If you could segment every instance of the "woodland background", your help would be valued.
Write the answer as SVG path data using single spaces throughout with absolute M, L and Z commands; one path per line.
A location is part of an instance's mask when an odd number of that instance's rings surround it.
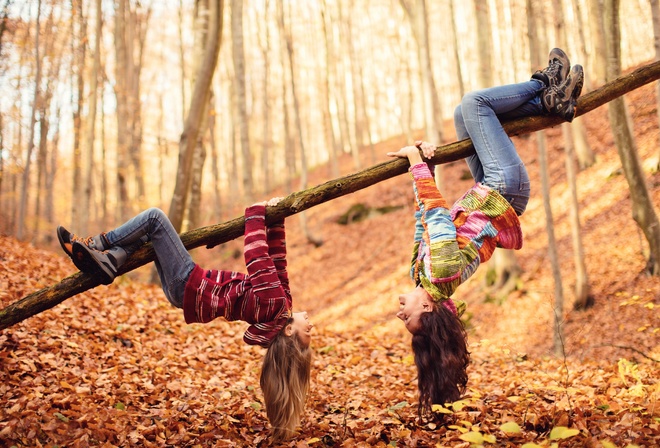
M 5 1 L 0 36 L 0 301 L 3 307 L 76 271 L 53 238 L 57 223 L 83 234 L 109 227 L 145 207 L 158 205 L 179 219 L 181 231 L 239 216 L 252 201 L 303 189 L 385 160 L 384 153 L 420 138 L 441 143 L 456 140 L 450 117 L 463 92 L 479 87 L 528 79 L 531 71 L 543 67 L 548 49 L 559 44 L 586 70 L 586 92 L 616 77 L 616 65 L 627 70 L 658 58 L 656 1 L 386 1 L 81 2 Z M 412 226 L 412 193 L 405 175 L 319 206 L 287 221 L 290 269 L 296 308 L 308 310 L 315 324 L 313 386 L 300 435 L 290 446 L 467 446 L 474 445 L 655 446 L 659 443 L 659 280 L 652 272 L 653 258 L 645 227 L 633 219 L 636 196 L 617 143 L 621 132 L 609 105 L 578 119 L 574 123 L 514 139 L 533 179 L 534 195 L 522 220 L 526 247 L 489 264 L 457 292 L 469 305 L 467 317 L 473 360 L 466 399 L 438 412 L 445 421 L 417 421 L 415 375 L 407 333 L 394 317 L 398 293 L 411 287 L 406 276 Z M 8 446 L 266 446 L 268 430 L 257 381 L 261 350 L 241 343 L 243 324 L 222 322 L 188 326 L 150 280 L 151 268 L 142 268 L 107 287 L 97 287 L 0 333 L 0 441 Z M 657 87 L 650 84 L 625 96 L 636 156 L 653 211 L 660 202 Z M 240 239 L 209 250 L 192 251 L 202 265 L 242 270 Z M 451 202 L 471 185 L 464 162 L 455 162 L 440 169 L 441 188 Z M 611 58 L 612 6 L 620 8 L 617 64 Z M 571 196 L 576 196 L 580 244 L 575 243 L 575 222 Z

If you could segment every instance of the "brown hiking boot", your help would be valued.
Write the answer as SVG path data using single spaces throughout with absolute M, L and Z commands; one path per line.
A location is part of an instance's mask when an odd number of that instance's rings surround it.
M 541 96 L 542 102 L 545 108 L 549 113 L 557 115 L 561 117 L 566 121 L 571 122 L 575 115 L 578 97 L 580 96 L 584 80 L 584 75 L 582 65 L 576 64 L 571 69 L 566 79 L 562 84 L 554 86 L 545 90 Z
M 570 67 L 570 60 L 564 51 L 558 48 L 555 48 L 550 51 L 548 59 L 548 67 L 545 68 L 536 72 L 532 75 L 532 79 L 537 79 L 543 82 L 547 88 L 552 88 L 561 85 L 566 79 L 569 73 Z

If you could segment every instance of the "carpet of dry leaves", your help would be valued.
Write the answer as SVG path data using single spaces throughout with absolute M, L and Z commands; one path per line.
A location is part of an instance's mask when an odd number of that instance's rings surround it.
M 296 216 L 287 220 L 290 272 L 296 309 L 309 311 L 315 326 L 313 379 L 307 412 L 297 438 L 283 445 L 292 447 L 425 446 L 555 446 L 650 447 L 660 445 L 660 279 L 644 275 L 645 243 L 632 219 L 629 198 L 603 107 L 583 119 L 598 162 L 579 174 L 579 195 L 586 261 L 595 307 L 583 312 L 572 311 L 574 276 L 572 243 L 566 206 L 568 199 L 560 128 L 548 130 L 554 219 L 564 295 L 565 358 L 552 355 L 552 306 L 555 289 L 549 258 L 534 136 L 515 139 L 534 181 L 533 197 L 523 219 L 526 246 L 516 254 L 524 272 L 518 289 L 503 299 L 485 301 L 484 268 L 456 293 L 468 302 L 471 355 L 469 389 L 463 399 L 449 407 L 437 407 L 437 419 L 419 421 L 416 410 L 416 376 L 409 347 L 410 337 L 395 316 L 398 293 L 412 287 L 407 277 L 412 223 L 410 180 L 403 176 L 308 211 L 309 229 L 325 243 L 317 249 L 306 242 Z M 181 312 L 170 306 L 159 288 L 144 281 L 151 271 L 145 268 L 68 300 L 56 307 L 0 332 L 0 446 L 123 446 L 268 446 L 268 427 L 258 382 L 262 350 L 241 343 L 245 324 L 215 321 L 205 325 L 185 325 Z M 37 248 L 0 235 L 0 306 L 5 306 L 76 271 L 56 246 Z M 658 154 L 659 136 L 652 85 L 628 95 L 641 159 L 646 164 Z M 194 250 L 196 261 L 209 267 L 241 269 L 241 240 L 210 250 Z M 336 223 L 338 217 L 356 202 L 374 206 L 400 206 L 399 210 L 345 226 Z M 463 162 L 444 167 L 445 193 L 453 201 L 470 185 Z M 647 169 L 648 185 L 660 212 L 660 175 Z M 394 139 L 376 146 L 376 160 L 384 160 L 384 153 L 405 143 Z M 316 183 L 329 179 L 325 166 L 314 173 Z M 355 170 L 346 159 L 343 173 Z M 366 153 L 363 167 L 373 163 Z

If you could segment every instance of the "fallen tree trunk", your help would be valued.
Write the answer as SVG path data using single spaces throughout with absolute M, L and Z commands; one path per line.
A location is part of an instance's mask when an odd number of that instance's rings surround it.
M 303 211 L 317 205 L 354 192 L 407 172 L 409 164 L 406 159 L 392 159 L 353 174 L 329 181 L 323 184 L 301 191 L 293 193 L 282 200 L 277 206 L 268 209 L 267 222 L 272 222 Z M 97 286 L 101 283 L 90 275 L 79 272 L 66 278 L 54 285 L 35 292 L 0 310 L 0 331 L 36 314 L 54 307 L 66 299 Z M 583 115 L 622 95 L 660 78 L 660 60 L 640 68 L 629 74 L 620 77 L 581 97 L 578 102 L 577 115 Z M 210 248 L 242 236 L 244 229 L 244 218 L 241 216 L 230 221 L 193 230 L 182 234 L 181 238 L 186 248 L 190 249 L 204 245 Z M 512 136 L 532 132 L 560 124 L 563 120 L 554 116 L 535 116 L 512 121 L 504 124 L 505 131 Z M 432 161 L 437 164 L 447 163 L 464 158 L 475 152 L 469 139 L 438 147 Z M 155 256 L 152 246 L 149 243 L 131 256 L 130 260 L 121 268 L 120 274 L 126 273 L 154 260 Z

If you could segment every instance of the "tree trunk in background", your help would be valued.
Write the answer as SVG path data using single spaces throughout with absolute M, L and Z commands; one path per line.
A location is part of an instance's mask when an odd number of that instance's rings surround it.
M 37 174 L 36 187 L 35 210 L 32 234 L 30 238 L 31 241 L 36 241 L 39 235 L 39 231 L 42 219 L 41 207 L 42 199 L 42 192 L 45 192 L 46 159 L 47 155 L 47 147 L 49 127 L 49 121 L 47 113 L 44 106 L 48 101 L 46 97 L 49 93 L 45 91 L 40 105 L 39 118 L 39 141 L 37 155 Z
M 342 55 L 350 55 L 350 48 L 352 44 L 349 37 L 350 29 L 350 12 L 346 18 L 342 8 L 342 2 L 337 2 L 337 17 L 336 22 L 338 25 L 337 35 L 335 39 L 338 44 L 335 61 L 337 64 L 335 68 L 336 72 L 335 79 L 336 83 L 338 114 L 342 136 L 343 146 L 343 151 L 351 154 L 355 170 L 361 169 L 359 136 L 354 133 L 355 128 L 351 131 L 351 123 L 355 123 L 355 118 L 350 115 L 351 110 L 349 98 L 348 75 L 351 69 L 347 65 L 351 63 Z
M 632 126 L 624 99 L 620 97 L 612 100 L 608 108 L 609 119 L 614 135 L 615 142 L 625 176 L 629 186 L 632 205 L 632 216 L 644 234 L 649 245 L 649 253 L 647 259 L 647 269 L 652 275 L 660 276 L 660 224 L 646 184 L 645 176 L 638 157 L 636 145 L 632 131 Z M 619 12 L 619 0 L 605 0 L 605 12 L 607 60 L 606 80 L 611 81 L 621 74 Z
M 574 143 L 575 145 L 575 153 L 579 169 L 583 170 L 594 165 L 596 161 L 596 156 L 589 143 L 586 127 L 585 126 L 583 117 L 576 117 L 571 124 Z
M 93 188 L 93 179 L 94 149 L 95 135 L 96 113 L 98 97 L 98 82 L 100 67 L 100 48 L 102 28 L 102 0 L 96 0 L 95 23 L 95 35 L 93 61 L 93 66 L 90 75 L 90 89 L 88 103 L 88 111 L 85 136 L 84 140 L 85 144 L 85 148 L 82 154 L 84 163 L 84 168 L 82 174 L 84 194 L 82 196 L 82 226 L 77 230 L 80 234 L 85 235 L 89 234 L 87 225 L 90 221 L 89 210 L 91 209 Z
M 216 143 L 216 118 L 218 111 L 214 108 L 213 112 L 209 114 L 208 124 L 209 134 L 209 142 L 211 154 L 211 168 L 213 179 L 214 207 L 214 211 L 213 215 L 216 219 L 221 220 L 222 212 L 222 197 L 220 189 L 220 175 L 218 149 Z M 212 106 L 215 102 L 215 96 L 212 89 L 209 102 Z
M 72 75 L 76 92 L 73 111 L 73 198 L 79 198 L 83 197 L 84 186 L 82 176 L 81 128 L 81 115 L 83 107 L 84 90 L 85 76 L 84 78 L 87 45 L 86 44 L 87 35 L 86 30 L 86 20 L 83 14 L 83 9 L 82 0 L 72 0 L 71 10 L 72 14 L 73 31 L 71 35 L 74 54 L 72 58 Z M 83 227 L 84 218 L 82 212 L 82 208 L 75 201 L 71 201 L 71 216 L 72 226 L 77 229 Z
M 281 87 L 282 91 L 282 109 L 284 140 L 284 154 L 286 171 L 285 182 L 285 191 L 289 193 L 294 190 L 292 184 L 296 171 L 296 165 L 294 143 L 291 133 L 289 111 L 289 84 L 287 81 L 287 70 L 285 69 L 281 78 L 282 83 Z M 276 0 L 276 9 L 278 28 L 281 42 L 280 49 L 280 54 L 281 64 L 284 69 L 287 65 L 286 31 L 284 28 L 284 8 L 282 0 Z
M 593 56 L 590 60 L 590 69 L 588 72 L 590 76 L 586 76 L 585 82 L 589 83 L 592 89 L 604 83 L 606 78 L 606 58 L 605 35 L 605 26 L 603 20 L 603 0 L 587 0 L 589 23 L 589 32 L 592 37 L 591 41 L 593 46 L 592 54 Z
M 331 111 L 332 107 L 332 96 L 330 87 L 333 83 L 331 81 L 332 72 L 331 67 L 336 66 L 333 49 L 330 39 L 328 28 L 327 0 L 323 0 L 321 10 L 322 30 L 323 30 L 325 54 L 325 68 L 321 86 L 322 94 L 324 99 L 322 104 L 324 121 L 324 132 L 326 144 L 329 149 L 329 159 L 330 177 L 333 178 L 339 176 L 338 155 L 340 151 L 340 146 L 335 133 Z
M 259 36 L 264 36 L 264 40 L 259 39 L 261 53 L 263 58 L 264 74 L 263 74 L 261 91 L 259 95 L 262 99 L 262 150 L 261 159 L 262 175 L 263 179 L 262 184 L 262 192 L 270 192 L 271 188 L 271 179 L 273 170 L 270 161 L 271 144 L 270 101 L 270 94 L 269 90 L 270 84 L 269 79 L 271 75 L 270 62 L 270 36 L 268 24 L 265 18 L 268 14 L 269 0 L 266 0 L 265 10 L 263 31 L 259 31 Z M 257 25 L 261 24 L 260 20 Z
M 454 4 L 455 0 L 449 0 L 449 5 L 450 9 L 449 11 L 451 22 L 452 28 L 451 32 L 454 51 L 454 59 L 456 67 L 456 76 L 458 80 L 459 86 L 459 98 L 462 98 L 465 93 L 465 89 L 463 77 L 459 48 L 459 41 L 454 8 Z
M 410 5 L 407 0 L 399 0 L 401 5 L 409 20 L 411 27 L 413 36 L 417 45 L 417 56 L 420 72 L 422 103 L 424 108 L 425 130 L 424 140 L 437 144 L 443 144 L 444 138 L 442 124 L 441 120 L 442 116 L 442 112 L 433 75 L 428 26 L 428 21 L 426 4 L 426 0 L 415 0 L 415 5 Z M 481 32 L 477 34 L 481 37 Z M 441 178 L 436 178 L 439 182 Z
M 498 303 L 506 299 L 509 293 L 517 289 L 522 271 L 514 251 L 512 250 L 499 249 L 495 251 L 488 266 L 486 278 L 487 295 L 495 297 Z
M 129 111 L 131 115 L 131 129 L 129 149 L 130 160 L 135 180 L 136 197 L 134 199 L 134 205 L 138 205 L 139 210 L 143 210 L 146 191 L 141 153 L 143 132 L 142 113 L 141 75 L 143 64 L 143 57 L 149 18 L 151 10 L 147 10 L 145 14 L 138 14 L 138 10 L 134 11 L 129 10 L 132 29 L 133 39 L 128 41 L 130 64 L 132 72 L 130 78 Z M 132 210 L 132 214 L 138 210 Z
M 654 40 L 655 60 L 660 60 L 660 0 L 649 0 L 651 6 L 654 35 Z M 656 84 L 656 108 L 659 122 L 660 124 L 660 80 Z M 660 141 L 658 147 L 657 159 L 654 165 L 655 171 L 660 171 Z
M 364 117 L 361 105 L 361 92 L 359 86 L 361 81 L 358 74 L 360 61 L 355 48 L 357 43 L 354 41 L 360 38 L 353 36 L 352 22 L 354 3 L 349 3 L 349 9 L 344 28 L 346 39 L 345 39 L 348 52 L 348 59 L 349 69 L 346 74 L 350 76 L 353 115 L 353 123 L 356 146 L 360 148 L 364 146 L 366 139 L 365 132 Z
M 30 178 L 30 172 L 32 153 L 34 146 L 34 142 L 36 114 L 40 99 L 39 87 L 41 80 L 41 60 L 39 47 L 40 43 L 40 27 L 41 5 L 41 0 L 37 1 L 37 13 L 35 27 L 35 58 L 36 64 L 33 97 L 33 102 L 31 110 L 29 132 L 27 146 L 27 152 L 26 161 L 24 166 L 22 187 L 16 233 L 17 240 L 24 240 L 24 234 L 26 215 L 28 203 L 28 194 Z
M 61 109 L 58 107 L 55 114 L 55 128 L 53 132 L 50 157 L 47 163 L 45 182 L 45 186 L 46 196 L 44 213 L 46 222 L 51 224 L 55 223 L 55 203 L 54 205 L 55 191 L 54 184 L 57 171 L 59 133 L 59 123 L 61 123 Z M 54 236 L 52 231 L 49 231 L 45 242 L 50 243 Z
M 191 170 L 190 191 L 190 202 L 186 205 L 187 215 L 184 211 L 184 223 L 181 230 L 196 228 L 200 225 L 201 221 L 202 181 L 204 163 L 206 158 L 205 137 L 205 132 L 208 128 L 209 111 L 212 110 L 212 105 L 211 100 L 214 96 L 212 87 L 209 87 L 209 95 L 201 116 L 201 121 L 197 138 L 197 142 L 195 146 Z M 193 68 L 194 73 L 198 72 L 200 65 L 203 61 L 203 56 L 207 45 L 209 32 L 209 7 L 208 0 L 204 0 L 196 5 L 195 12 L 195 23 L 193 60 L 196 62 Z M 191 80 L 194 83 L 196 79 Z
M 489 3 L 486 1 L 476 1 L 475 8 L 477 28 L 479 31 L 477 34 L 477 44 L 479 61 L 478 80 L 479 88 L 484 88 L 493 86 L 494 82 L 493 77 L 493 68 L 491 60 L 492 54 L 492 29 L 490 19 Z
M 47 220 L 41 209 L 49 209 L 47 202 L 49 196 L 46 188 L 48 180 L 48 154 L 50 126 L 50 116 L 51 102 L 54 94 L 53 90 L 55 82 L 59 75 L 62 58 L 61 52 L 65 45 L 64 39 L 61 43 L 56 36 L 66 36 L 70 34 L 69 30 L 63 30 L 55 35 L 51 32 L 54 28 L 54 19 L 52 8 L 51 12 L 41 34 L 44 44 L 40 51 L 47 56 L 47 71 L 42 68 L 44 79 L 38 104 L 39 140 L 37 156 L 37 173 L 35 207 L 32 233 L 30 239 L 37 242 L 42 234 L 46 234 L 45 240 L 51 238 L 52 232 L 40 232 L 44 227 L 44 223 L 49 229 L 53 223 Z
M 237 181 L 239 171 L 238 166 L 238 155 L 236 123 L 235 113 L 232 112 L 236 110 L 236 89 L 232 88 L 230 90 L 230 105 L 228 117 L 230 124 L 229 128 L 231 153 L 227 165 L 231 165 L 231 169 L 228 173 L 229 181 L 229 204 L 230 206 L 236 203 L 239 197 L 239 182 Z M 229 83 L 232 87 L 235 82 L 235 77 L 232 75 L 228 75 Z M 227 159 L 225 156 L 225 160 L 227 163 Z
M 293 41 L 290 29 L 287 29 L 284 19 L 283 5 L 280 6 L 279 13 L 280 27 L 284 41 L 284 45 L 287 51 L 288 67 L 291 89 L 291 95 L 293 100 L 294 118 L 300 149 L 301 170 L 300 181 L 300 189 L 303 190 L 307 189 L 308 181 L 308 174 L 307 157 L 303 135 L 300 114 L 300 109 L 295 80 Z M 300 215 L 301 228 L 308 241 L 318 247 L 322 244 L 322 239 L 312 236 L 307 224 L 306 213 L 302 212 Z M 277 0 L 281 3 L 283 0 Z
M 582 117 L 576 117 L 570 125 L 574 151 L 577 156 L 579 169 L 585 169 L 591 166 L 595 163 L 595 155 L 588 141 L 584 122 Z M 578 63 L 584 66 L 587 65 L 580 59 L 586 55 L 586 46 L 581 12 L 580 3 L 570 0 L 569 5 L 572 11 L 572 15 L 577 18 L 577 29 L 571 29 L 570 33 L 577 33 L 579 38 L 580 51 L 570 54 L 571 59 L 573 64 Z M 558 43 L 561 48 L 568 51 L 568 45 L 565 26 L 564 25 L 564 14 L 561 0 L 554 0 L 554 9 L 557 15 L 561 12 L 561 33 L 558 32 L 559 39 Z
M 116 64 L 115 65 L 115 84 L 117 131 L 116 181 L 117 193 L 117 215 L 115 221 L 124 222 L 130 217 L 127 181 L 129 162 L 128 150 L 129 140 L 129 123 L 128 118 L 129 114 L 128 95 L 129 84 L 128 75 L 128 54 L 127 43 L 125 38 L 127 22 L 126 16 L 127 0 L 118 0 L 115 10 L 115 26 L 114 35 Z
M 539 152 L 539 168 L 542 186 L 544 207 L 546 219 L 546 228 L 548 236 L 548 252 L 555 286 L 554 290 L 553 313 L 553 348 L 554 354 L 558 357 L 562 357 L 565 355 L 563 342 L 564 338 L 563 321 L 564 321 L 563 308 L 564 299 L 561 273 L 560 269 L 555 236 L 553 218 L 550 200 L 550 183 L 548 174 L 547 157 L 547 149 L 546 136 L 544 131 L 540 131 L 536 133 Z
M 202 197 L 202 186 L 203 170 L 206 157 L 206 150 L 202 131 L 198 138 L 198 144 L 195 149 L 192 167 L 192 176 L 190 198 L 190 202 L 188 208 L 188 212 L 187 229 L 192 229 L 200 227 L 202 223 L 201 209 Z M 207 129 L 206 124 L 200 129 Z
M 101 191 L 99 208 L 101 211 L 100 216 L 102 216 L 104 220 L 104 227 L 109 224 L 107 222 L 108 212 L 108 170 L 104 169 L 98 169 L 95 176 L 101 179 Z M 101 153 L 100 167 L 104 167 L 109 166 L 108 159 L 106 152 L 106 134 L 104 106 L 105 102 L 104 99 L 104 95 L 100 95 L 100 110 L 101 116 L 100 120 L 101 126 L 101 133 L 100 137 Z M 104 91 L 103 85 L 100 90 Z M 103 78 L 105 80 L 105 74 Z
M 140 153 L 142 134 L 140 86 L 140 76 L 148 16 L 139 14 L 137 10 L 133 10 L 130 2 L 126 0 L 117 0 L 115 14 L 115 92 L 117 107 L 117 211 L 117 221 L 122 222 L 133 216 L 138 201 L 144 200 L 145 187 Z M 135 181 L 135 197 L 129 198 L 130 182 Z
M 138 3 L 134 8 L 129 0 L 117 0 L 115 11 L 115 29 L 114 34 L 116 63 L 115 68 L 115 94 L 117 105 L 117 202 L 117 221 L 123 222 L 133 216 L 137 208 L 143 208 L 140 202 L 144 201 L 145 188 L 141 157 L 142 131 L 140 80 L 147 29 L 150 11 L 142 12 Z M 130 184 L 132 180 L 135 184 L 135 197 L 129 198 Z
M 186 106 L 187 106 L 186 97 L 186 71 L 185 69 L 186 65 L 184 44 L 183 31 L 183 0 L 179 0 L 178 19 L 179 54 L 180 63 L 181 89 L 181 98 L 182 102 L 181 104 L 182 122 L 185 122 Z
M 243 0 L 231 0 L 231 22 L 232 52 L 237 100 L 237 121 L 239 132 L 242 158 L 244 195 L 249 203 L 254 196 L 252 174 L 252 157 L 250 152 L 249 133 L 249 122 L 247 114 L 244 44 L 243 37 Z
M 208 101 L 212 79 L 217 63 L 222 33 L 222 0 L 209 0 L 209 18 L 206 50 L 196 76 L 190 105 L 179 144 L 179 160 L 174 191 L 169 211 L 169 217 L 176 230 L 180 232 L 183 221 L 183 216 L 187 202 L 192 175 L 191 171 L 195 147 Z
M 594 303 L 589 293 L 590 289 L 581 235 L 580 212 L 577 191 L 577 175 L 575 167 L 575 135 L 585 131 L 577 129 L 584 124 L 580 122 L 573 121 L 572 123 L 562 122 L 562 134 L 564 142 L 566 171 L 570 197 L 569 211 L 576 277 L 574 309 L 586 309 Z M 568 48 L 562 0 L 553 0 L 555 17 L 555 35 L 560 48 Z
M 570 202 L 569 213 L 571 228 L 572 243 L 574 252 L 573 256 L 576 271 L 575 298 L 573 308 L 577 310 L 583 310 L 591 307 L 594 303 L 594 299 L 591 295 L 588 274 L 586 267 L 579 210 L 579 204 L 577 192 L 577 173 L 574 149 L 572 143 L 574 139 L 571 136 L 573 129 L 570 125 L 563 125 L 562 130 L 565 146 L 567 181 L 569 185 L 571 197 Z
M 563 356 L 564 352 L 563 339 L 563 301 L 564 303 L 562 280 L 557 251 L 550 197 L 550 187 L 547 162 L 547 152 L 546 135 L 544 129 L 535 133 L 539 152 L 539 169 L 542 187 L 542 194 L 545 213 L 546 230 L 548 237 L 548 252 L 554 281 L 553 310 L 552 320 L 553 324 L 553 350 L 556 356 Z M 539 50 L 539 36 L 545 36 L 546 30 L 537 23 L 533 26 L 528 26 L 528 35 L 530 43 L 530 51 Z M 535 0 L 527 0 L 528 24 L 532 24 L 540 14 L 539 5 Z M 531 69 L 543 65 L 540 60 L 548 61 L 542 56 L 540 51 L 530 53 Z

